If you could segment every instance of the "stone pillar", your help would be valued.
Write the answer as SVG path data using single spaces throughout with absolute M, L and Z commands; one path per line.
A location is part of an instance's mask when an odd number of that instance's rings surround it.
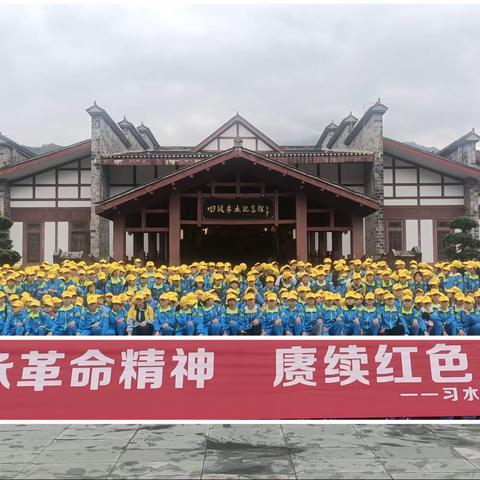
M 469 178 L 465 180 L 464 192 L 464 196 L 465 214 L 479 221 L 479 185 L 476 179 Z M 479 227 L 473 229 L 472 233 L 475 238 L 479 240 Z
M 109 256 L 109 237 L 110 233 L 108 220 L 95 214 L 95 203 L 103 201 L 109 197 L 109 191 L 108 168 L 101 165 L 101 159 L 102 155 L 114 153 L 120 153 L 129 149 L 131 145 L 118 126 L 103 108 L 94 103 L 87 111 L 91 117 L 91 202 L 92 205 L 91 212 L 90 230 L 91 232 L 91 254 L 98 258 L 105 258 Z
M 96 215 L 95 210 L 95 202 L 99 202 L 108 198 L 108 184 L 104 167 L 96 165 L 92 161 L 91 174 L 91 203 L 92 201 L 90 226 L 91 236 L 91 254 L 98 258 L 107 258 L 109 255 L 109 221 L 105 218 Z
M 169 256 L 168 260 L 170 265 L 180 265 L 180 231 L 181 227 L 180 220 L 180 197 L 178 193 L 172 192 L 169 199 Z
M 302 190 L 298 190 L 296 194 L 296 255 L 298 260 L 308 261 L 308 257 L 307 226 L 307 201 L 305 192 Z
M 0 181 L 0 216 L 10 217 L 10 185 L 8 180 L 2 179 Z

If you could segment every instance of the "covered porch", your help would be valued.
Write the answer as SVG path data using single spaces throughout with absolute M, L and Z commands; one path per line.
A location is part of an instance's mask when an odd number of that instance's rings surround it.
M 378 203 L 371 198 L 301 171 L 293 167 L 241 148 L 234 148 L 97 204 L 96 213 L 113 221 L 113 257 L 118 260 L 133 256 L 144 256 L 160 263 L 177 264 L 201 260 L 220 260 L 236 262 L 273 261 L 287 261 L 292 258 L 315 261 L 328 254 L 334 257 L 342 256 L 342 245 L 349 244 L 351 256 L 360 257 L 364 252 L 363 218 L 378 209 Z

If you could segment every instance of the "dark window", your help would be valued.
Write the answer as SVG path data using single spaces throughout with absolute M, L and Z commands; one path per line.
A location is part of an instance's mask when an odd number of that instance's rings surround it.
M 388 251 L 393 249 L 398 250 L 403 250 L 403 221 L 387 221 L 387 225 Z
M 444 260 L 445 258 L 443 251 L 445 247 L 445 236 L 451 232 L 449 225 L 450 221 L 436 221 L 436 240 L 437 260 Z
M 40 263 L 41 261 L 42 254 L 41 250 L 42 246 L 42 227 L 41 223 L 26 223 L 26 263 Z
M 90 228 L 88 222 L 72 222 L 70 232 L 70 245 L 69 250 L 77 252 L 81 251 L 85 254 L 90 254 Z

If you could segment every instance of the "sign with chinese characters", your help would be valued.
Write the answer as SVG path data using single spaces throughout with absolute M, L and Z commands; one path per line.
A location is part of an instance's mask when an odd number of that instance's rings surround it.
M 228 199 L 222 198 L 204 198 L 202 201 L 202 219 L 272 219 L 274 216 L 274 200 L 270 198 L 246 199 L 240 199 L 232 198 Z
M 133 339 L 100 337 L 71 339 L 51 338 L 36 339 L 26 337 L 0 340 L 0 420 L 134 420 L 225 420 L 369 418 L 480 416 L 480 340 L 468 338 L 386 338 L 364 339 L 352 337 L 348 339 L 322 338 L 193 338 L 165 337 Z

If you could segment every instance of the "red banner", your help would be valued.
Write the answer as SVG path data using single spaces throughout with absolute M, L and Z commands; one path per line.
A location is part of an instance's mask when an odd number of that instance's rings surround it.
M 418 338 L 291 338 L 187 338 L 183 337 L 157 338 L 31 338 L 0 339 L 0 420 L 198 420 L 311 419 L 472 416 L 480 415 L 480 339 L 454 337 Z

